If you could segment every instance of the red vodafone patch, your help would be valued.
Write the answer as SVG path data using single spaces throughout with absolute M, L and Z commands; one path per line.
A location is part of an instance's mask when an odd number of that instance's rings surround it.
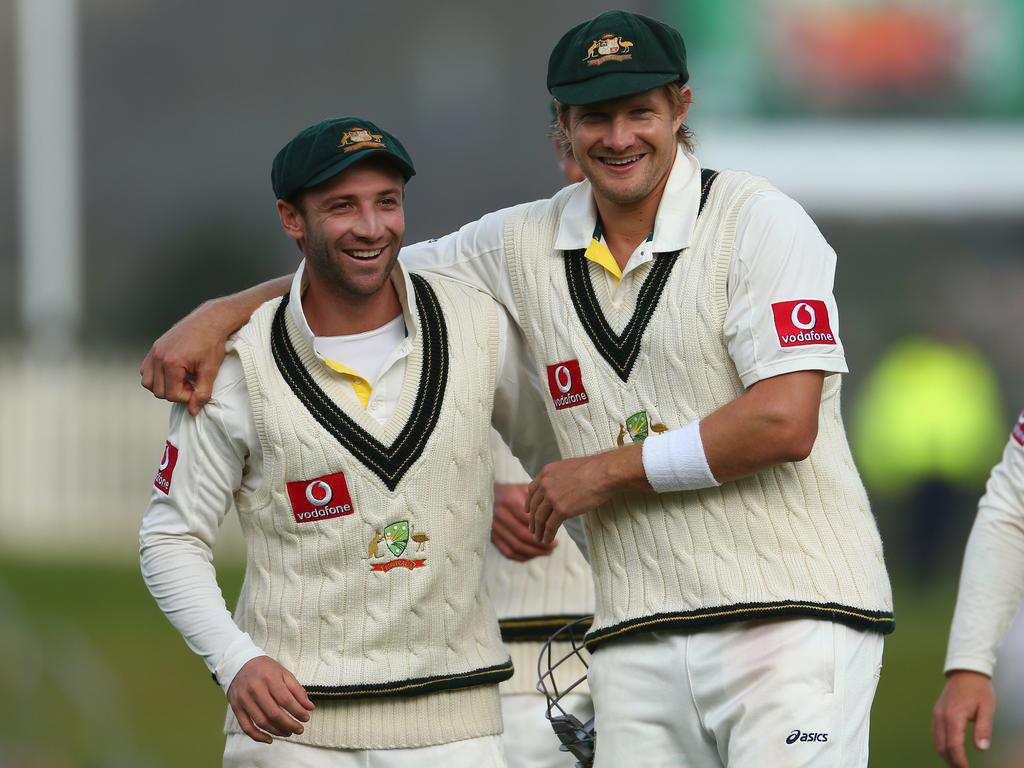
M 836 345 L 837 341 L 830 327 L 827 307 L 823 300 L 803 299 L 794 301 L 778 302 L 771 305 L 780 346 L 784 348 L 807 345 Z
M 295 521 L 301 523 L 323 520 L 353 514 L 354 510 L 344 474 L 339 472 L 334 474 L 308 480 L 287 483 L 287 491 L 292 508 Z
M 1011 437 L 1020 445 L 1024 448 L 1024 412 L 1022 412 L 1018 420 L 1011 433 Z
M 547 366 L 547 373 L 549 388 L 555 408 L 559 410 L 589 404 L 589 399 L 583 384 L 578 360 L 571 360 Z
M 178 450 L 174 445 L 167 441 L 165 445 L 165 450 L 158 468 L 158 472 L 155 477 L 153 486 L 166 495 L 170 492 L 173 472 L 178 458 Z

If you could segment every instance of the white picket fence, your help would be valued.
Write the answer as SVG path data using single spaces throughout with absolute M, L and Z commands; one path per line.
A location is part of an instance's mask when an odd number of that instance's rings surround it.
M 156 400 L 139 385 L 138 360 L 113 354 L 58 361 L 33 359 L 18 348 L 0 348 L 0 554 L 41 558 L 127 560 L 137 558 L 137 533 L 163 449 L 170 405 Z M 226 525 L 217 550 L 238 554 L 241 540 L 235 521 Z

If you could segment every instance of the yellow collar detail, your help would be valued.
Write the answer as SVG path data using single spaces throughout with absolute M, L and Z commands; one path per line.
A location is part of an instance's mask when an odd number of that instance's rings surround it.
M 622 276 L 622 272 L 614 257 L 606 245 L 602 242 L 598 236 L 592 239 L 584 254 L 587 259 L 600 265 L 606 270 L 618 281 Z
M 365 379 L 353 370 L 338 362 L 324 358 L 321 358 L 326 365 L 333 370 L 345 376 L 349 381 L 357 397 L 365 411 L 372 393 L 372 387 Z

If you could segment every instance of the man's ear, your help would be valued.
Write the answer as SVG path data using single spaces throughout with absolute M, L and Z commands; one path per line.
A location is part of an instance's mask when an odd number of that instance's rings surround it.
M 681 103 L 678 112 L 673 121 L 673 125 L 676 132 L 685 123 L 689 109 L 692 104 L 693 93 L 689 86 L 684 86 L 680 88 Z
M 281 223 L 284 230 L 288 236 L 297 241 L 301 240 L 305 235 L 305 222 L 302 214 L 296 206 L 284 200 L 278 199 L 276 203 Z

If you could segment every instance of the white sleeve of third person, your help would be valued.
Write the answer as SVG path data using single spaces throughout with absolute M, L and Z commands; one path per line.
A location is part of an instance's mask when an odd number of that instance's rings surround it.
M 193 419 L 182 404 L 172 406 L 169 433 L 140 532 L 140 561 L 144 581 L 162 611 L 183 636 L 189 648 L 200 655 L 225 692 L 244 663 L 265 653 L 234 623 L 217 582 L 212 553 L 222 523 L 243 480 L 243 470 L 256 439 L 244 381 L 237 356 L 228 355 L 215 383 L 212 401 Z
M 999 649 L 1024 597 L 1024 413 L 1006 446 L 1001 462 L 992 470 L 966 548 L 944 671 L 967 670 L 992 675 Z

